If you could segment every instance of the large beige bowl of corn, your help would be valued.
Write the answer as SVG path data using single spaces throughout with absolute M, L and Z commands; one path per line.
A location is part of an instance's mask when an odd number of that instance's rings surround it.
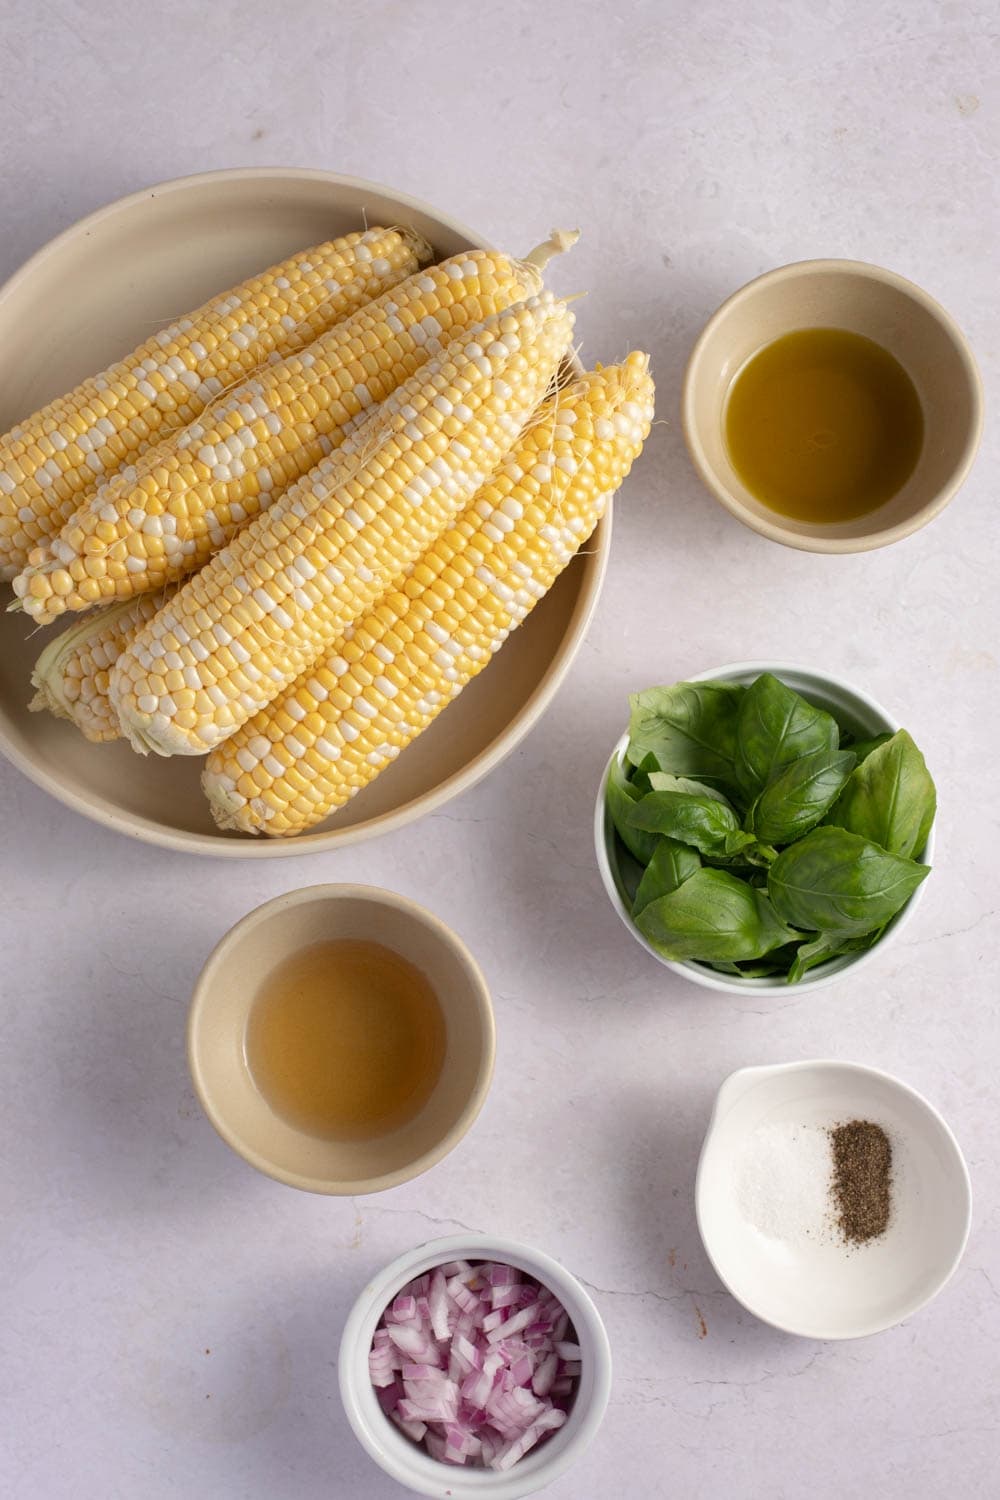
M 73 226 L 38 252 L 0 290 L 0 431 L 5 431 L 48 401 L 128 352 L 173 318 L 297 250 L 374 223 L 410 225 L 429 241 L 438 259 L 488 242 L 426 204 L 361 180 L 306 169 L 256 168 L 202 174 L 161 184 L 111 204 Z M 487 669 L 371 784 L 314 831 L 276 840 L 217 829 L 200 784 L 201 758 L 137 756 L 125 741 L 91 745 L 72 724 L 29 710 L 31 667 L 60 624 L 34 631 L 25 614 L 0 613 L 0 748 L 13 765 L 71 809 L 131 836 L 175 849 L 234 857 L 277 857 L 348 844 L 397 827 L 441 806 L 479 780 L 515 748 L 547 707 L 576 654 L 596 603 L 610 546 L 610 518 L 606 516 L 585 552 L 577 556 Z M 9 585 L 2 584 L 2 603 L 9 603 Z

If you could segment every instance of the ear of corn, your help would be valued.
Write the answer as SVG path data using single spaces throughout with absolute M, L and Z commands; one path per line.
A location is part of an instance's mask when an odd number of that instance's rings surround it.
M 329 331 L 301 353 L 258 372 L 251 380 L 219 399 L 201 418 L 104 484 L 51 543 L 51 559 L 20 574 L 13 584 L 23 610 L 44 624 L 64 612 L 158 588 L 197 569 L 276 493 L 308 471 L 336 446 L 372 405 L 379 403 L 456 333 L 539 291 L 540 269 L 493 252 L 471 251 L 415 274 Z
M 46 710 L 75 724 L 87 740 L 104 743 L 122 737 L 121 725 L 108 697 L 109 674 L 118 658 L 142 625 L 151 620 L 163 602 L 161 594 L 149 594 L 88 613 L 47 644 L 37 661 L 30 680 L 37 691 L 29 706 L 32 711 Z
M 502 459 L 553 379 L 570 342 L 573 318 L 565 306 L 545 292 L 494 316 L 448 346 L 384 406 L 357 456 L 345 463 L 336 454 L 294 486 L 184 586 L 121 656 L 111 679 L 111 698 L 134 747 L 164 754 L 205 753 L 276 696 L 398 578 L 402 576 Z
M 0 579 L 13 577 L 29 562 L 32 550 L 52 538 L 103 480 L 169 433 L 194 420 L 215 397 L 277 353 L 282 356 L 304 347 L 333 325 L 431 259 L 431 249 L 411 230 L 373 228 L 303 251 L 221 295 L 152 336 L 127 357 L 52 402 L 0 439 Z
M 315 825 L 371 781 L 475 676 L 544 593 L 591 532 L 641 448 L 653 417 L 653 388 L 645 355 L 633 354 L 620 366 L 593 372 L 547 402 L 505 461 L 451 528 L 434 543 L 401 587 L 386 595 L 332 650 L 306 670 L 290 688 L 209 755 L 202 783 L 221 827 L 279 835 L 297 834 Z

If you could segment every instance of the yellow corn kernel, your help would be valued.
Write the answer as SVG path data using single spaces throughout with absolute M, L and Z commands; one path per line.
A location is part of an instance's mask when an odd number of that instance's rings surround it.
M 124 463 L 137 457 L 148 445 L 196 418 L 219 394 L 277 354 L 283 357 L 306 346 L 330 327 L 431 259 L 430 248 L 411 230 L 371 228 L 301 252 L 214 299 L 152 336 L 130 355 L 18 424 L 0 440 L 0 578 L 12 578 L 30 561 L 31 550 L 55 537 L 80 505 Z
M 526 422 L 554 376 L 571 340 L 573 320 L 566 306 L 544 292 L 504 312 L 505 333 L 495 317 L 453 341 L 387 401 L 346 453 L 334 454 L 293 487 L 182 588 L 118 660 L 110 693 L 134 748 L 165 754 L 202 754 L 269 702 L 414 562 L 473 493 Z M 198 731 L 177 730 L 170 704 L 141 709 L 140 702 L 155 696 L 148 683 L 165 654 L 162 636 L 168 631 L 189 644 L 179 654 L 198 686 Z M 413 444 L 413 409 L 421 405 L 430 425 L 460 398 L 465 411 L 461 436 L 409 481 L 393 459 Z M 225 596 L 230 586 L 242 594 L 243 619 L 237 619 Z M 233 677 L 231 657 L 247 665 L 242 679 Z M 286 546 L 292 560 L 276 568 L 273 559 Z M 372 483 L 380 475 L 388 482 L 381 500 Z M 220 722 L 220 704 L 228 705 L 233 717 Z
M 50 556 L 39 566 L 26 568 L 13 583 L 24 610 L 42 624 L 80 605 L 75 593 L 58 595 L 52 580 L 79 555 L 78 531 L 91 538 L 101 521 L 114 523 L 118 539 L 102 545 L 101 557 L 121 560 L 126 552 L 137 559 L 127 581 L 97 578 L 101 598 L 123 597 L 157 588 L 196 569 L 279 491 L 309 470 L 343 442 L 349 431 L 457 332 L 469 329 L 484 302 L 496 313 L 539 289 L 540 273 L 535 263 L 515 262 L 496 252 L 472 251 L 420 271 L 364 307 L 295 356 L 259 370 L 251 379 L 220 398 L 200 419 L 151 450 L 133 468 L 103 484 L 51 543 Z M 150 511 L 170 500 L 170 487 L 153 477 L 159 469 L 167 476 L 180 470 L 185 477 L 184 512 L 164 534 L 162 550 L 151 546 L 156 537 L 143 526 Z M 396 340 L 407 350 L 403 359 L 389 359 L 386 339 L 399 325 Z M 262 442 L 251 438 L 256 418 L 263 419 L 268 435 Z M 130 544 L 137 531 L 142 541 L 138 554 Z M 361 358 L 371 345 L 371 367 Z
M 88 741 L 103 742 L 118 739 L 122 733 L 118 718 L 109 701 L 108 690 L 110 671 L 121 652 L 142 626 L 152 618 L 163 601 L 161 596 L 150 594 L 87 615 L 49 642 L 37 660 L 30 679 L 37 692 L 28 707 L 33 711 L 49 710 L 54 716 L 71 720 Z
M 653 386 L 646 356 L 635 352 L 619 366 L 595 370 L 546 402 L 501 466 L 452 525 L 433 543 L 403 589 L 395 588 L 274 701 L 209 754 L 202 780 L 216 820 L 221 827 L 280 836 L 302 832 L 322 821 L 368 783 L 417 736 L 484 666 L 548 589 L 591 532 L 641 449 L 653 416 Z M 274 741 L 290 750 L 307 786 L 275 772 Z M 560 464 L 548 457 L 562 443 Z M 432 595 L 445 601 L 446 610 L 431 602 Z

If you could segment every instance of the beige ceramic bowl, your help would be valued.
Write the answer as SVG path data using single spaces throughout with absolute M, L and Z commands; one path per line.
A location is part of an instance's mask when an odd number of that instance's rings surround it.
M 292 251 L 372 222 L 415 225 L 441 256 L 488 242 L 456 221 L 415 200 L 367 182 L 319 171 L 272 168 L 215 172 L 168 182 L 112 204 L 77 224 L 42 249 L 0 291 L 0 431 L 125 352 L 171 318 Z M 479 780 L 513 750 L 547 708 L 581 644 L 597 600 L 611 545 L 610 516 L 499 655 L 438 721 L 365 790 L 315 832 L 281 841 L 216 830 L 200 787 L 198 758 L 138 758 L 124 743 L 90 746 L 68 723 L 27 711 L 30 668 L 59 625 L 30 635 L 23 616 L 3 613 L 10 586 L 0 583 L 0 750 L 31 779 L 75 810 L 128 835 L 183 851 L 227 856 L 280 857 L 349 844 L 401 825 L 440 806 Z M 525 254 L 529 245 L 508 247 Z
M 307 887 L 279 897 L 250 912 L 226 934 L 209 958 L 195 986 L 188 1026 L 188 1059 L 195 1090 L 214 1128 L 233 1149 L 259 1170 L 296 1188 L 334 1195 L 359 1195 L 397 1186 L 433 1166 L 457 1144 L 480 1112 L 492 1078 L 495 1044 L 493 1015 L 487 984 L 475 960 L 456 934 L 424 908 L 397 894 L 374 887 L 332 884 Z M 375 941 L 404 956 L 425 975 L 435 992 L 444 1017 L 446 1033 L 445 1059 L 437 1086 L 418 1116 L 400 1129 L 368 1140 L 344 1142 L 320 1139 L 292 1126 L 273 1111 L 255 1086 L 246 1063 L 244 1044 L 249 1012 L 263 981 L 286 957 L 314 943 L 339 937 Z
M 739 520 L 772 540 L 804 550 L 839 554 L 874 549 L 898 541 L 924 526 L 945 507 L 965 478 L 975 457 L 982 429 L 982 391 L 976 365 L 967 341 L 947 312 L 921 289 L 895 273 L 865 263 L 842 260 L 814 260 L 784 266 L 753 281 L 731 296 L 710 319 L 693 349 L 686 372 L 682 400 L 683 429 L 692 459 L 705 485 Z M 923 448 L 915 469 L 901 490 L 875 512 L 834 525 L 810 523 L 779 515 L 754 497 L 740 480 L 729 459 L 724 438 L 724 410 L 734 379 L 751 356 L 780 336 L 807 327 L 837 327 L 869 337 L 891 352 L 912 378 L 923 408 L 925 427 Z

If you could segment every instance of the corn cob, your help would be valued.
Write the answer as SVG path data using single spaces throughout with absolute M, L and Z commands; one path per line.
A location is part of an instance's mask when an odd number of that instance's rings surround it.
M 555 235 L 521 264 L 496 252 L 467 251 L 409 278 L 348 318 L 297 355 L 265 369 L 217 401 L 203 416 L 102 486 L 52 541 L 50 559 L 19 574 L 13 585 L 21 607 L 41 624 L 64 612 L 154 589 L 196 570 L 277 492 L 302 475 L 341 442 L 352 426 L 437 351 L 450 336 L 540 290 L 540 265 L 564 243 Z
M 590 533 L 639 452 L 653 416 L 653 387 L 646 356 L 632 353 L 621 366 L 589 373 L 546 403 L 499 470 L 450 529 L 437 540 L 402 586 L 386 595 L 345 637 L 286 691 L 209 755 L 202 782 L 218 825 L 247 832 L 289 836 L 313 827 L 370 782 L 476 675 L 535 604 Z
M 552 381 L 571 338 L 573 318 L 566 306 L 545 292 L 490 318 L 446 348 L 387 402 L 355 456 L 334 455 L 287 492 L 184 586 L 120 657 L 110 683 L 111 699 L 135 748 L 165 754 L 203 754 L 267 704 L 412 565 L 500 461 Z
M 169 433 L 194 420 L 215 397 L 277 353 L 283 356 L 302 348 L 368 300 L 405 278 L 432 257 L 429 246 L 411 230 L 373 228 L 303 251 L 220 296 L 146 340 L 133 353 L 52 402 L 0 439 L 0 578 L 11 578 L 30 561 L 32 549 L 54 537 L 87 497 L 106 478 Z
M 162 594 L 148 594 L 88 613 L 47 644 L 37 661 L 30 680 L 37 691 L 29 706 L 32 711 L 48 711 L 75 724 L 85 738 L 95 743 L 115 740 L 122 736 L 121 726 L 108 696 L 109 671 L 141 626 L 151 620 L 164 601 Z

